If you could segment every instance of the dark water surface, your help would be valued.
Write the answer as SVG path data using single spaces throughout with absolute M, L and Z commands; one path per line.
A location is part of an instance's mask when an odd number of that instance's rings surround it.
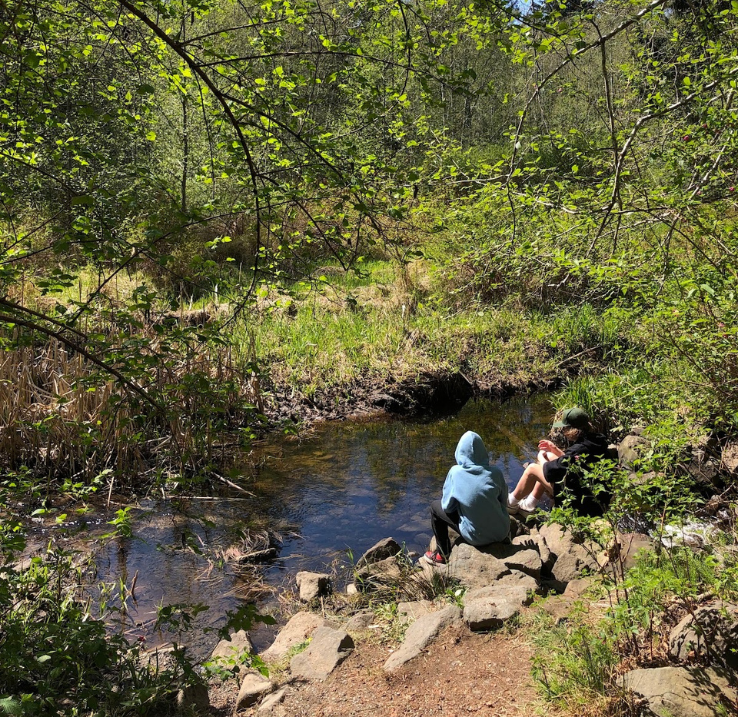
M 135 524 L 135 539 L 108 543 L 99 556 L 98 569 L 100 579 L 131 581 L 137 570 L 136 601 L 128 600 L 128 634 L 148 633 L 159 604 L 204 603 L 211 607 L 198 621 L 198 626 L 223 624 L 225 610 L 236 608 L 248 587 L 240 577 L 213 564 L 213 554 L 235 541 L 239 531 L 256 518 L 279 531 L 284 539 L 277 559 L 262 570 L 265 581 L 272 585 L 286 585 L 299 569 L 323 570 L 336 559 L 346 563 L 348 549 L 357 558 L 380 538 L 391 536 L 414 551 L 424 552 L 431 537 L 428 514 L 429 501 L 439 497 L 459 437 L 469 429 L 481 434 L 489 451 L 491 463 L 499 467 L 512 488 L 523 471 L 522 463 L 535 457 L 537 442 L 549 429 L 553 411 L 545 394 L 502 402 L 470 401 L 457 415 L 424 421 L 382 420 L 322 424 L 305 440 L 275 437 L 254 450 L 253 462 L 238 481 L 256 494 L 256 498 L 223 497 L 212 500 L 153 501 L 145 505 Z M 149 640 L 165 639 L 149 634 Z

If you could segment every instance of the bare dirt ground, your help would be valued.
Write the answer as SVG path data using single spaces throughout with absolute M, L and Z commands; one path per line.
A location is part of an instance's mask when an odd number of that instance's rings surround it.
M 270 713 L 276 717 L 350 717 L 357 714 L 375 717 L 411 717 L 433 715 L 456 717 L 473 714 L 482 717 L 529 717 L 535 713 L 536 695 L 530 675 L 532 650 L 519 636 L 500 633 L 486 635 L 470 633 L 465 627 L 451 627 L 420 656 L 392 674 L 386 674 L 381 667 L 391 652 L 388 646 L 362 642 L 325 682 L 291 683 L 287 697 Z M 238 686 L 232 684 L 210 692 L 215 715 L 231 715 Z M 238 713 L 240 717 L 256 715 L 255 707 Z

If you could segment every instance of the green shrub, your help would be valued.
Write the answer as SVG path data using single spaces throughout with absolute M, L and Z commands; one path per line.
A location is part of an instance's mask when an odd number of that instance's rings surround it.
M 170 669 L 155 671 L 141 665 L 139 644 L 130 645 L 121 635 L 109 634 L 104 622 L 92 614 L 90 604 L 81 593 L 82 573 L 73 563 L 73 553 L 51 550 L 42 558 L 34 558 L 27 570 L 18 570 L 6 565 L 0 579 L 0 623 L 4 626 L 0 643 L 0 713 L 24 715 L 90 714 L 133 715 L 161 714 L 170 708 L 174 692 L 187 682 L 187 666 L 182 651 L 174 652 L 175 660 Z
M 605 696 L 610 692 L 614 670 L 620 660 L 613 637 L 604 624 L 593 626 L 577 622 L 571 629 L 565 626 L 543 626 L 533 632 L 536 652 L 533 662 L 533 676 L 537 686 L 546 700 L 566 704 L 585 704 L 591 700 L 593 695 Z

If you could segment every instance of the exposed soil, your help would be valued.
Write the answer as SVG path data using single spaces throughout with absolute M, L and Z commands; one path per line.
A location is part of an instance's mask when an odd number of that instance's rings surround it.
M 395 414 L 410 415 L 422 413 L 443 414 L 459 410 L 471 396 L 501 397 L 527 391 L 549 388 L 553 385 L 550 381 L 537 384 L 496 381 L 482 383 L 461 373 L 438 372 L 423 374 L 408 380 L 396 381 L 390 377 L 378 383 L 376 376 L 344 385 L 323 390 L 310 397 L 301 394 L 293 388 L 273 387 L 265 412 L 270 419 L 276 421 L 308 421 L 353 418 L 385 412 Z
M 536 695 L 530 675 L 532 650 L 519 635 L 496 633 L 487 635 L 471 633 L 463 626 L 451 627 L 420 656 L 392 674 L 384 673 L 382 666 L 391 652 L 388 646 L 362 642 L 325 682 L 292 683 L 284 702 L 271 712 L 276 717 L 347 717 L 365 714 L 375 717 L 410 717 L 435 714 L 450 717 L 473 714 L 483 717 L 528 717 L 535 713 Z M 232 683 L 210 691 L 214 713 L 224 716 L 232 714 L 238 687 Z M 257 706 L 237 713 L 243 717 L 257 714 Z

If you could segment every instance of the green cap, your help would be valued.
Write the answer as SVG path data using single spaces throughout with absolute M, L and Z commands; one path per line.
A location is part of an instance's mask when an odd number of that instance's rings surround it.
M 578 429 L 586 429 L 589 423 L 589 418 L 586 412 L 580 408 L 576 407 L 565 410 L 561 420 L 554 423 L 552 428 L 559 428 L 570 427 Z

